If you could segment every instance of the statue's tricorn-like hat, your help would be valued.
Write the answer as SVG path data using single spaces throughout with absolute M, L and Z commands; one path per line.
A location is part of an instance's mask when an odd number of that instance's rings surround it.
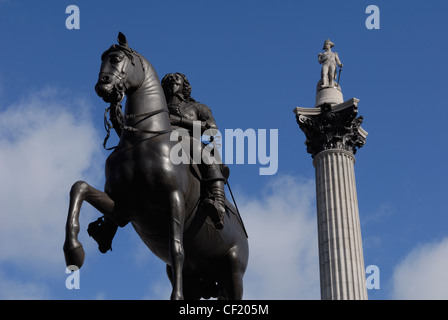
M 323 50 L 325 50 L 325 46 L 328 42 L 330 44 L 330 48 L 334 47 L 335 45 L 332 41 L 331 42 L 329 38 L 326 40 L 325 41 L 323 46 Z

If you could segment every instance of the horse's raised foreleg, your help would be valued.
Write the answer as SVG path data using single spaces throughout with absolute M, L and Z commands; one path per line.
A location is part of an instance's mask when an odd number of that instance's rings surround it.
M 171 300 L 183 300 L 183 280 L 182 275 L 184 258 L 183 235 L 185 212 L 183 197 L 179 191 L 177 191 L 172 193 L 170 202 L 171 206 L 170 233 L 170 242 L 169 244 L 172 275 L 172 282 L 173 288 L 171 296 Z
M 80 268 L 84 262 L 85 254 L 82 245 L 78 240 L 78 235 L 80 230 L 79 219 L 79 214 L 83 201 L 87 201 L 89 203 L 102 213 L 106 215 L 112 214 L 115 206 L 113 201 L 107 194 L 92 187 L 84 181 L 77 181 L 72 187 L 70 191 L 70 201 L 66 226 L 66 236 L 63 248 L 65 256 L 66 264 L 67 266 L 74 265 Z

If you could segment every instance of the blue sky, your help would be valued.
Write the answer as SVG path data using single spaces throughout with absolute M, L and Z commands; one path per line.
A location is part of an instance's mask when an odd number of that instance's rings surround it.
M 211 107 L 220 129 L 278 129 L 278 171 L 272 176 L 259 176 L 260 164 L 231 164 L 231 185 L 248 231 L 251 254 L 245 281 L 245 297 L 255 299 L 319 299 L 319 285 L 314 184 L 314 168 L 292 110 L 296 107 L 313 107 L 320 70 L 317 58 L 325 39 L 330 38 L 344 65 L 341 84 L 345 100 L 359 98 L 359 114 L 364 116 L 363 128 L 369 132 L 366 145 L 357 153 L 355 166 L 365 265 L 377 265 L 380 270 L 380 289 L 368 291 L 369 299 L 448 299 L 448 222 L 446 204 L 448 174 L 446 76 L 448 69 L 446 36 L 448 3 L 441 1 L 225 1 L 4 1 L 0 2 L 1 55 L 0 84 L 0 299 L 168 299 L 170 290 L 163 263 L 146 249 L 130 226 L 120 229 L 113 244 L 113 251 L 102 256 L 86 232 L 87 224 L 101 215 L 87 204 L 83 205 L 80 238 L 86 250 L 86 262 L 81 271 L 81 289 L 67 291 L 65 284 L 66 275 L 62 247 L 70 186 L 81 178 L 100 189 L 104 183 L 104 161 L 109 153 L 101 148 L 104 136 L 103 115 L 106 105 L 94 92 L 102 52 L 115 42 L 119 30 L 126 35 L 130 45 L 152 63 L 161 79 L 167 72 L 183 72 L 193 86 L 193 97 Z M 380 8 L 380 30 L 367 30 L 365 8 L 372 3 Z M 80 10 L 80 30 L 68 30 L 65 25 L 67 5 L 76 4 Z

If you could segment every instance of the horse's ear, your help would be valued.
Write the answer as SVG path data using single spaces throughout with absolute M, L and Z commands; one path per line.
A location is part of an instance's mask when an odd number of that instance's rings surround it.
M 126 37 L 123 33 L 119 32 L 118 37 L 118 44 L 124 47 L 129 48 L 129 47 Z

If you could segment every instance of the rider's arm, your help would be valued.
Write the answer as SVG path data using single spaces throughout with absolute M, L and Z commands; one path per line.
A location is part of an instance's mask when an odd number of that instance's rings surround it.
M 171 124 L 177 126 L 185 128 L 189 130 L 193 130 L 194 125 L 200 122 L 201 126 L 201 133 L 210 128 L 208 124 L 208 123 L 202 121 L 196 120 L 196 121 L 181 117 L 176 115 L 170 114 L 170 120 Z
M 199 104 L 198 109 L 198 119 L 202 121 L 209 130 L 208 134 L 212 136 L 217 134 L 218 132 L 218 128 L 216 124 L 215 120 L 212 114 L 211 110 L 208 106 L 201 104 Z

